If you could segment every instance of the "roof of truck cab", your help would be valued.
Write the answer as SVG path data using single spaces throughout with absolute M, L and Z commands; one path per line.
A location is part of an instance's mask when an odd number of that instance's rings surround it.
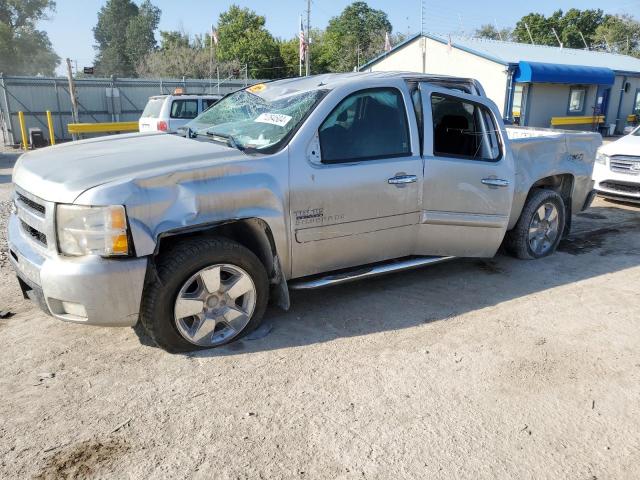
M 292 88 L 302 90 L 312 90 L 318 88 L 323 88 L 332 89 L 347 83 L 359 82 L 366 83 L 370 81 L 385 79 L 415 80 L 430 81 L 436 81 L 445 79 L 458 80 L 471 80 L 465 78 L 440 75 L 433 75 L 404 71 L 376 71 L 372 72 L 363 72 L 333 73 L 314 75 L 306 77 L 299 77 L 277 80 L 266 84 L 276 84 L 279 86 L 289 86 Z

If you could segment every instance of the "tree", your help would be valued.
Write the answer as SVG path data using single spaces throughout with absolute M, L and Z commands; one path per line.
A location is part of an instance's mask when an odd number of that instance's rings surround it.
M 558 40 L 553 31 L 557 33 L 564 47 L 573 48 L 585 48 L 585 40 L 588 46 L 594 41 L 596 31 L 603 22 L 605 17 L 602 10 L 596 9 L 581 10 L 573 8 L 565 13 L 561 10 L 557 10 L 549 17 L 536 13 L 531 13 L 523 17 L 517 23 L 513 33 L 514 40 L 524 43 L 531 43 L 531 39 L 527 30 L 527 26 L 535 44 L 540 45 L 558 46 Z
M 562 17 L 560 21 L 561 39 L 565 47 L 574 48 L 586 48 L 591 46 L 595 39 L 595 34 L 598 28 L 604 22 L 604 15 L 603 11 L 599 9 L 581 10 L 573 8 L 567 11 Z M 585 40 L 587 44 L 585 47 Z
M 385 34 L 392 32 L 392 26 L 385 12 L 370 8 L 364 1 L 356 1 L 345 8 L 339 16 L 331 18 L 324 35 L 324 47 L 319 59 L 324 62 L 331 71 L 337 72 L 350 71 L 374 57 L 383 51 Z
M 499 40 L 508 41 L 511 36 L 511 30 L 507 28 L 502 28 L 500 30 L 491 24 L 484 24 L 479 28 L 475 30 L 474 37 L 478 38 L 494 40 Z
M 100 75 L 134 76 L 136 64 L 143 59 L 145 55 L 156 47 L 154 32 L 159 22 L 161 11 L 147 0 L 139 7 L 130 0 L 108 0 L 98 13 L 98 22 L 94 30 L 94 36 L 97 43 L 95 48 L 98 52 L 96 58 L 96 70 Z
M 551 17 L 547 18 L 545 15 L 537 13 L 531 13 L 522 17 L 517 23 L 513 31 L 513 37 L 515 41 L 523 43 L 531 43 L 530 33 L 533 38 L 533 43 L 540 45 L 558 46 L 557 40 L 553 32 L 554 27 L 558 32 L 559 26 L 559 18 L 563 13 L 557 10 Z
M 594 41 L 596 48 L 613 52 L 640 57 L 640 23 L 628 15 L 607 15 L 602 23 L 597 29 L 594 36 Z
M 144 77 L 179 78 L 183 77 L 196 78 L 216 78 L 218 71 L 221 79 L 229 78 L 241 69 L 240 62 L 219 62 L 211 59 L 210 43 L 201 36 L 195 36 L 192 40 L 187 33 L 176 31 L 160 31 L 161 43 L 160 48 L 149 53 L 139 62 L 136 68 L 139 76 Z
M 222 62 L 229 62 L 236 61 L 247 65 L 249 75 L 254 78 L 278 78 L 285 69 L 277 42 L 265 27 L 265 17 L 258 15 L 252 10 L 232 5 L 228 10 L 220 14 L 217 28 L 219 41 L 216 49 L 217 59 Z
M 48 14 L 55 12 L 55 2 L 51 0 L 0 0 L 0 72 L 16 75 L 53 75 L 56 67 L 60 63 L 60 59 L 53 50 L 51 43 L 46 33 L 36 29 L 37 22 L 44 19 L 48 19 Z

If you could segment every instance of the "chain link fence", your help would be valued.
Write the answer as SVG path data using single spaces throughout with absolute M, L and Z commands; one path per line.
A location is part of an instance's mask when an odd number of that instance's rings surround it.
M 226 94 L 260 81 L 253 79 L 226 80 L 219 84 L 216 80 L 174 79 L 124 79 L 113 78 L 84 78 L 75 80 L 78 103 L 79 122 L 88 123 L 137 121 L 141 114 L 150 96 L 172 93 L 177 87 L 181 87 L 187 94 Z M 18 119 L 18 111 L 24 112 L 27 131 L 31 128 L 40 128 L 48 139 L 46 111 L 52 112 L 56 140 L 68 140 L 72 138 L 67 129 L 67 124 L 73 122 L 71 101 L 69 93 L 68 80 L 64 78 L 4 76 L 0 73 L 0 129 L 4 145 L 14 145 L 20 143 L 20 129 Z

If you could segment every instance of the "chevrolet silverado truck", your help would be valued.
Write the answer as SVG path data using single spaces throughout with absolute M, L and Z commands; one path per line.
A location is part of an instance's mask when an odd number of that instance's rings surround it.
M 63 144 L 23 154 L 14 168 L 15 207 L 8 224 L 9 254 L 25 296 L 38 302 L 45 311 L 60 320 L 102 326 L 132 326 L 139 322 L 158 345 L 172 352 L 214 347 L 240 338 L 258 326 L 269 300 L 285 309 L 289 307 L 289 288 L 315 288 L 439 262 L 455 257 L 492 257 L 501 245 L 521 259 L 538 259 L 551 254 L 570 227 L 572 214 L 588 207 L 593 197 L 592 170 L 601 135 L 589 133 L 505 128 L 495 104 L 488 99 L 478 81 L 407 73 L 380 72 L 324 75 L 257 84 L 228 95 L 189 124 L 186 136 L 157 133 L 124 134 Z

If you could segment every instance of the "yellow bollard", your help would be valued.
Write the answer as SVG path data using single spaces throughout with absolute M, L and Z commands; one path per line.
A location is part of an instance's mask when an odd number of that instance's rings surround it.
M 22 147 L 24 151 L 28 150 L 27 132 L 26 130 L 24 117 L 24 113 L 21 111 L 18 112 L 22 141 Z
M 52 116 L 51 111 L 47 110 L 46 113 L 48 128 L 49 132 L 50 144 L 51 146 L 55 145 L 55 135 Z

